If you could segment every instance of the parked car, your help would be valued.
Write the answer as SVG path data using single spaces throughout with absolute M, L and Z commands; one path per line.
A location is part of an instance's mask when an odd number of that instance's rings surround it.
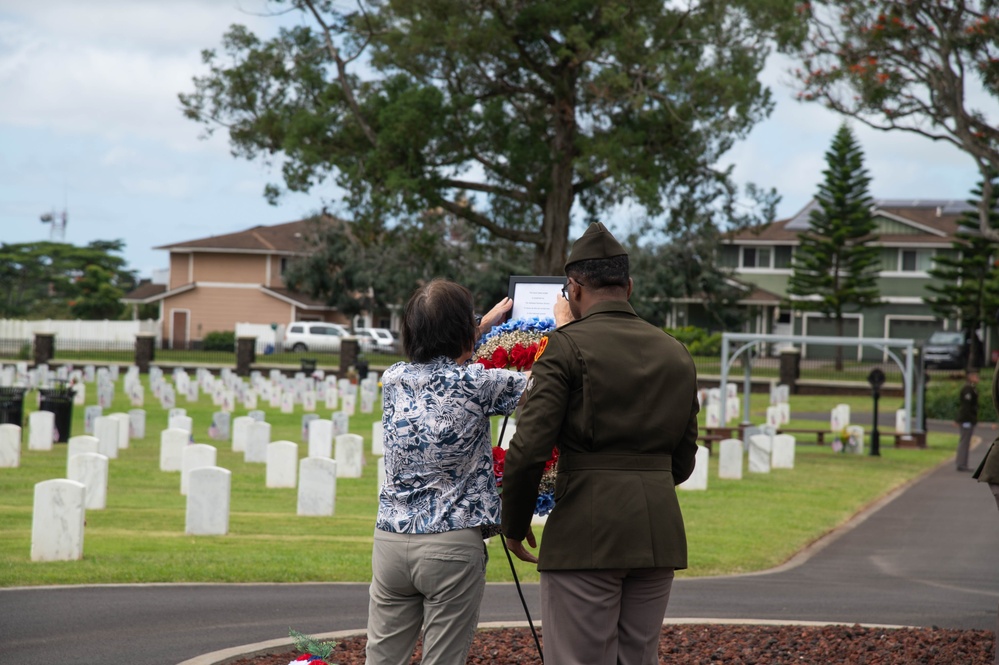
M 349 335 L 349 331 L 342 325 L 323 322 L 294 322 L 287 327 L 284 340 L 284 349 L 296 352 L 320 351 L 331 352 L 339 352 L 342 338 Z
M 964 332 L 960 331 L 936 331 L 926 340 L 923 350 L 925 366 L 929 368 L 946 369 L 964 369 L 967 364 L 969 345 Z
M 377 351 L 387 353 L 394 353 L 397 347 L 395 338 L 390 330 L 383 328 L 357 328 L 355 332 L 361 343 L 362 351 L 368 352 Z

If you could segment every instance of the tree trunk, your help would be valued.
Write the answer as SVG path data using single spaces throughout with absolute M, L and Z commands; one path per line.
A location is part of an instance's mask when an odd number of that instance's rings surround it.
M 574 103 L 568 99 L 559 99 L 554 105 L 554 138 L 552 146 L 552 164 L 551 179 L 545 200 L 542 227 L 542 243 L 536 246 L 533 268 L 535 274 L 557 276 L 564 275 L 564 265 L 568 252 L 568 233 L 571 211 L 574 199 L 573 182 L 573 161 L 575 154 L 576 121 Z
M 836 345 L 835 350 L 835 369 L 838 373 L 843 371 L 843 346 Z M 843 339 L 844 327 L 844 320 L 841 313 L 836 313 L 836 335 L 839 339 Z

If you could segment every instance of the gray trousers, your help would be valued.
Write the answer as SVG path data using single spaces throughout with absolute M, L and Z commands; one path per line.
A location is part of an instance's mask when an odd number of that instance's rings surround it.
M 422 627 L 423 633 L 423 663 L 427 665 L 464 665 L 475 631 L 485 584 L 486 551 L 479 527 L 437 534 L 399 534 L 375 530 L 372 560 L 373 576 L 369 591 L 369 613 L 367 631 L 366 664 L 371 665 L 405 665 L 409 663 Z
M 545 665 L 654 665 L 658 663 L 658 646 L 674 575 L 673 568 L 648 568 L 578 571 L 541 571 L 541 584 L 543 649 Z
M 956 469 L 961 470 L 968 469 L 969 452 L 971 440 L 975 427 L 975 423 L 960 423 L 960 436 L 957 449 L 956 458 Z

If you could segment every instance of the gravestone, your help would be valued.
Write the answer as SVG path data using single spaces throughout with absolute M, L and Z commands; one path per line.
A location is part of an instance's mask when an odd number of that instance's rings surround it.
M 267 445 L 265 482 L 267 488 L 292 488 L 296 487 L 298 465 L 298 445 L 289 441 L 275 441 Z
M 384 456 L 384 437 L 383 424 L 381 421 L 377 421 L 372 424 L 372 444 L 371 449 L 373 455 L 380 456 Z
M 0 468 L 19 468 L 21 441 L 21 428 L 17 425 L 8 423 L 6 424 L 0 424 Z
M 299 462 L 299 477 L 297 503 L 297 514 L 301 516 L 332 516 L 335 511 L 336 485 L 337 479 L 337 462 L 331 459 L 306 457 Z
M 248 463 L 266 463 L 266 456 L 267 446 L 270 442 L 271 424 L 264 422 L 255 422 L 250 425 L 246 449 L 244 452 L 244 461 Z
M 711 428 L 716 428 L 721 426 L 720 407 L 718 403 L 711 402 L 709 397 L 709 402 L 705 409 L 705 426 Z
M 244 452 L 249 438 L 250 428 L 257 421 L 253 418 L 249 416 L 239 416 L 232 420 L 232 450 L 235 452 Z
M 794 436 L 787 434 L 778 434 L 773 437 L 772 444 L 771 469 L 793 469 L 795 461 L 795 453 L 796 441 Z
M 228 534 L 231 491 L 231 471 L 212 465 L 191 470 L 190 475 L 186 506 L 185 533 L 189 535 L 224 535 Z
M 184 450 L 190 443 L 190 438 L 189 433 L 184 430 L 176 429 L 168 429 L 162 431 L 160 437 L 160 470 L 166 472 L 182 471 L 182 455 Z
M 56 436 L 54 418 L 54 413 L 49 411 L 34 411 L 29 416 L 29 442 L 28 449 L 38 451 L 47 451 L 52 450 L 54 438 Z
M 349 432 L 349 416 L 341 410 L 332 414 L 330 419 L 333 424 L 333 436 L 335 437 Z
M 84 406 L 86 403 L 86 384 L 82 383 L 78 383 L 73 386 L 74 393 L 73 398 L 73 406 Z
M 169 417 L 168 424 L 168 428 L 173 429 L 181 429 L 186 431 L 190 434 L 193 434 L 193 420 L 191 417 L 184 415 Z
M 308 412 L 314 412 L 316 409 L 317 397 L 315 391 L 307 391 L 302 394 L 302 399 L 303 411 Z
M 84 413 L 84 434 L 94 434 L 94 421 L 103 415 L 103 408 L 97 405 L 86 406 Z
M 301 425 L 301 438 L 303 443 L 309 443 L 309 426 L 312 421 L 320 419 L 320 415 L 313 413 L 307 413 L 302 416 Z
M 381 489 L 385 484 L 386 480 L 385 457 L 379 457 L 377 461 L 376 478 L 376 491 L 380 496 Z
M 229 412 L 223 411 L 213 413 L 208 432 L 210 439 L 218 441 L 226 441 L 230 439 L 230 420 L 231 416 Z
M 181 475 L 180 494 L 187 495 L 190 484 L 190 475 L 193 470 L 202 468 L 215 466 L 217 461 L 217 450 L 212 446 L 205 444 L 190 444 L 185 446 L 181 454 Z
M 131 437 L 140 440 L 145 438 L 146 420 L 146 411 L 143 409 L 131 409 L 128 413 L 130 424 L 130 433 Z
M 851 425 L 846 428 L 847 438 L 844 442 L 846 447 L 846 451 L 858 454 L 863 454 L 865 441 L 864 428 L 858 425 Z
M 252 410 L 246 415 L 255 421 L 260 422 L 265 422 L 266 418 L 266 413 L 262 410 Z
M 243 404 L 245 409 L 250 410 L 256 410 L 258 403 L 258 396 L 255 390 L 248 390 L 243 397 Z
M 186 409 L 178 407 L 174 408 L 170 408 L 168 412 L 168 419 L 178 416 L 186 416 Z
M 319 419 L 314 419 L 308 425 L 308 457 L 321 457 L 332 458 L 333 430 L 333 422 L 329 420 Z
M 363 439 L 360 435 L 352 434 L 341 434 L 335 438 L 335 459 L 337 463 L 337 476 L 343 478 L 360 478 L 362 474 L 363 460 Z
M 687 480 L 677 486 L 677 489 L 690 490 L 708 490 L 709 450 L 704 446 L 698 445 L 695 457 L 695 465 L 693 471 Z
M 770 427 L 776 428 L 781 425 L 781 418 L 780 409 L 774 405 L 766 408 L 766 425 Z
M 293 392 L 286 392 L 281 395 L 280 410 L 282 414 L 292 414 L 294 411 L 294 407 L 295 401 Z
M 130 421 L 129 415 L 127 413 L 117 412 L 108 415 L 108 417 L 113 419 L 119 424 L 118 445 L 119 450 L 125 449 L 129 449 Z
M 749 443 L 748 454 L 748 471 L 751 473 L 769 473 L 771 469 L 772 441 L 772 436 L 768 434 L 758 434 L 748 438 Z
M 95 419 L 94 426 L 94 435 L 99 441 L 99 447 L 98 452 L 106 456 L 110 459 L 118 459 L 118 438 L 120 433 L 120 429 L 117 420 L 106 416 L 101 416 Z
M 839 435 L 846 427 L 850 425 L 850 408 L 848 404 L 839 404 L 832 409 L 830 416 L 830 426 L 832 433 Z
M 106 507 L 109 459 L 105 456 L 94 452 L 88 452 L 71 456 L 68 461 L 67 478 L 82 483 L 85 487 L 84 505 L 87 510 L 100 510 Z
M 37 483 L 34 487 L 34 494 L 31 547 L 31 561 L 59 561 L 78 560 L 82 558 L 85 514 L 85 487 L 81 482 L 65 479 L 54 479 Z
M 351 393 L 344 394 L 341 399 L 342 403 L 342 407 L 341 411 L 348 416 L 351 416 L 355 415 L 357 397 L 355 392 L 349 392 Z
M 903 408 L 897 410 L 895 416 L 895 432 L 898 434 L 905 434 L 908 419 L 906 410 Z
M 375 403 L 377 399 L 378 390 L 377 383 L 367 379 L 362 381 L 360 391 L 360 412 L 366 414 L 373 413 Z
M 73 456 L 85 453 L 99 453 L 100 445 L 99 440 L 95 437 L 87 435 L 81 435 L 70 437 L 67 443 L 67 475 L 69 463 Z
M 789 403 L 785 402 L 780 402 L 777 406 L 780 416 L 780 424 L 785 425 L 789 423 L 791 418 L 790 413 L 790 407 Z
M 743 442 L 738 439 L 725 439 L 719 442 L 719 468 L 718 472 L 719 478 L 739 480 L 743 478 L 743 469 L 744 447 Z
M 324 399 L 326 410 L 337 410 L 339 399 L 338 392 L 336 388 L 327 386 L 327 387 Z

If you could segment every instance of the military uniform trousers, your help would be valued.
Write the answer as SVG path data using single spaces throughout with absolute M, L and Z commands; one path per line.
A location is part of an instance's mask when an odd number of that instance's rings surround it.
M 545 665 L 654 665 L 659 662 L 658 649 L 662 627 L 674 576 L 673 568 L 644 568 L 640 569 L 551 570 L 541 571 L 542 630 L 544 641 L 543 649 Z
M 972 422 L 960 422 L 960 436 L 956 454 L 956 468 L 961 471 L 968 470 L 970 446 L 976 423 Z
M 367 631 L 366 661 L 368 665 L 408 665 L 422 627 L 423 631 L 423 664 L 428 665 L 464 665 L 477 625 L 481 600 L 484 592 L 487 555 L 480 528 L 476 527 L 435 534 L 402 534 L 375 530 L 372 560 L 373 575 L 369 593 L 369 617 Z

